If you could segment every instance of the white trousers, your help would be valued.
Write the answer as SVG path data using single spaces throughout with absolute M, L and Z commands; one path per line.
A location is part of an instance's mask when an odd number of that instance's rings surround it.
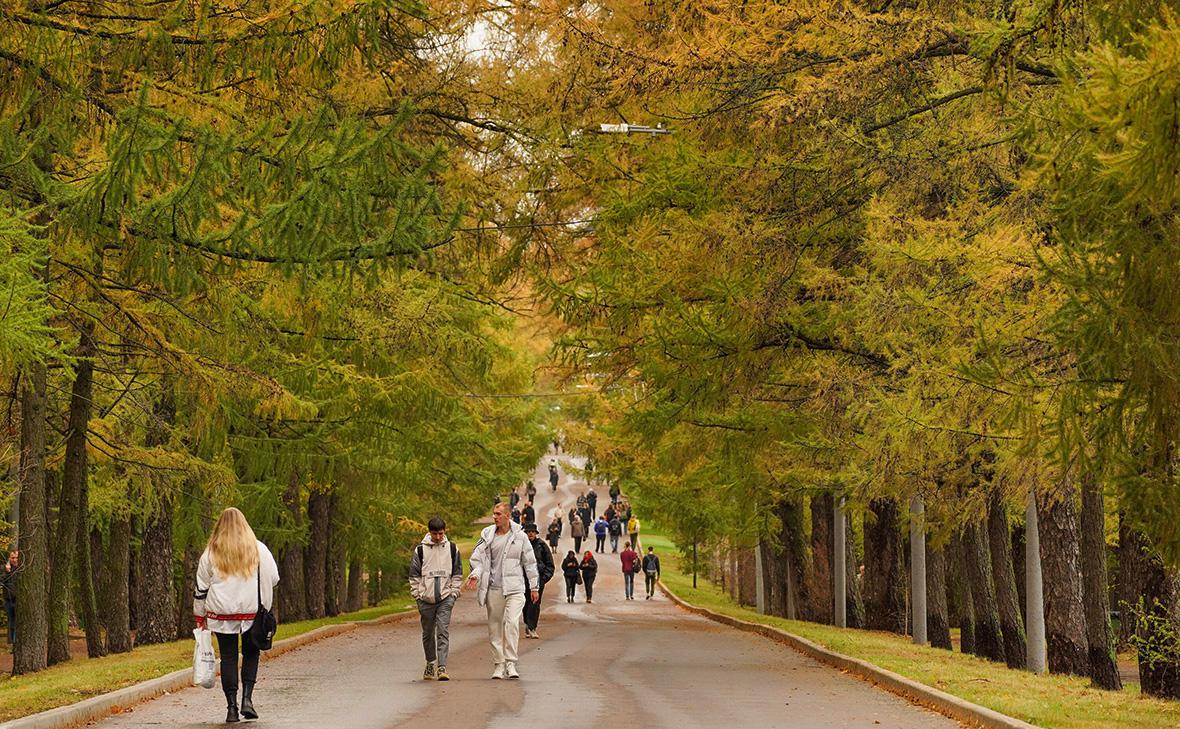
M 522 593 L 505 596 L 500 590 L 490 590 L 487 597 L 488 630 L 495 664 L 516 663 L 518 659 L 519 628 L 526 596 Z

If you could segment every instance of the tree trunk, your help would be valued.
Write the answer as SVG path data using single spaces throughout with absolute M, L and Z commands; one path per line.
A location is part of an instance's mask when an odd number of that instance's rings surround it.
M 98 610 L 92 558 L 90 521 L 88 517 L 89 509 L 88 488 L 83 488 L 81 495 L 80 509 L 82 516 L 76 541 L 78 558 L 76 586 L 77 590 L 76 601 L 81 607 L 87 647 L 88 657 L 93 658 L 107 655 L 107 649 L 103 639 L 101 621 Z
M 178 640 L 192 637 L 192 632 L 196 626 L 192 611 L 193 595 L 196 591 L 195 576 L 196 570 L 199 563 L 200 553 L 190 544 L 185 544 L 183 552 L 181 574 L 181 579 L 177 595 L 176 636 Z
M 753 548 L 747 547 L 735 548 L 737 564 L 738 601 L 741 606 L 752 606 L 756 604 Z
M 1089 676 L 1084 608 L 1083 610 L 1077 516 L 1072 487 L 1065 494 L 1051 503 L 1042 496 L 1038 497 L 1038 510 L 1040 533 L 1040 547 L 1044 592 L 1046 640 L 1049 669 L 1052 673 L 1064 673 Z
M 808 598 L 808 619 L 827 624 L 832 624 L 834 619 L 834 605 L 832 560 L 833 552 L 832 517 L 834 506 L 832 494 L 824 493 L 812 496 L 810 504 L 811 518 L 811 564 L 806 576 L 806 591 Z
M 311 490 L 308 503 L 308 511 L 310 532 L 308 545 L 304 554 L 307 608 L 309 618 L 321 618 L 325 616 L 326 596 L 326 574 L 330 516 L 330 495 L 322 489 L 316 488 Z
M 304 525 L 300 489 L 299 471 L 292 469 L 283 498 L 283 504 L 287 511 L 290 527 L 296 538 L 288 542 L 281 550 L 279 563 L 281 579 L 277 587 L 276 599 L 280 619 L 289 622 L 306 619 L 307 613 L 305 588 L 304 553 L 301 543 Z
M 338 493 L 334 491 L 329 499 L 329 531 L 327 545 L 325 552 L 326 566 L 325 601 L 325 613 L 329 616 L 337 616 L 341 611 L 341 604 L 344 599 L 345 546 L 340 522 Z
M 130 546 L 132 530 L 130 517 L 114 517 L 111 523 L 103 578 L 101 582 L 103 597 L 102 601 L 103 621 L 107 629 L 107 644 L 111 654 L 131 651 L 130 620 L 129 579 L 131 560 Z
M 989 500 L 987 530 L 996 599 L 1003 639 L 1004 655 L 1007 665 L 1012 668 L 1023 668 L 1026 664 L 1026 639 L 1011 551 L 1011 537 L 1007 512 L 998 494 L 992 494 Z
M 963 534 L 954 534 L 951 544 L 951 568 L 949 572 L 951 593 L 953 600 L 954 616 L 960 630 L 960 652 L 967 654 L 976 653 L 975 632 L 975 623 L 971 584 L 968 575 Z
M 994 585 L 994 579 L 986 530 L 981 522 L 967 524 L 964 532 L 963 543 L 971 591 L 974 619 L 975 654 L 997 662 L 1005 662 L 1005 651 Z
M 50 589 L 48 596 L 49 625 L 47 655 L 49 666 L 69 660 L 69 620 L 71 612 L 72 587 L 78 556 L 79 533 L 88 535 L 89 530 L 81 530 L 86 521 L 81 507 L 88 474 L 86 445 L 87 431 L 91 410 L 93 382 L 93 319 L 82 327 L 74 380 L 70 396 L 61 489 L 51 565 Z
M 174 575 L 173 518 L 174 500 L 165 487 L 161 487 L 159 501 L 145 518 L 140 558 L 138 617 L 136 639 L 137 646 L 174 641 L 176 633 L 176 613 Z M 170 384 L 165 380 L 163 391 L 155 409 L 153 422 L 148 431 L 147 444 L 150 448 L 160 446 L 168 441 L 168 428 L 175 420 L 175 406 Z
M 1026 578 L 1025 574 L 1026 568 L 1026 527 L 1022 524 L 1014 524 L 1011 530 L 1011 539 L 1012 551 L 1011 565 L 1015 578 L 1015 582 L 1018 598 L 1018 604 L 1022 623 L 1026 628 L 1027 636 L 1027 613 Z
M 1101 689 L 1121 690 L 1122 685 L 1111 641 L 1111 627 L 1108 608 L 1109 602 L 1106 562 L 1105 523 L 1104 497 L 1101 488 L 1090 474 L 1081 482 L 1082 502 L 1080 525 L 1080 553 L 1083 588 L 1083 601 L 1086 626 L 1090 674 L 1094 684 Z
M 906 633 L 906 607 L 905 584 L 902 565 L 903 561 L 898 502 L 892 498 L 877 498 L 870 503 L 871 517 L 867 513 L 864 522 L 864 540 L 865 562 L 863 585 L 866 625 L 869 629 L 884 630 L 902 634 Z
M 950 635 L 947 599 L 946 552 L 943 547 L 933 548 L 928 540 L 926 547 L 927 553 L 927 628 L 929 643 L 934 647 L 952 650 Z
M 805 552 L 802 503 L 801 499 L 784 499 L 778 503 L 777 512 L 781 523 L 780 538 L 780 553 L 776 562 L 777 582 L 781 587 L 781 600 L 777 601 L 782 616 L 791 619 L 799 619 L 804 598 L 800 593 L 806 572 L 805 565 Z
M 1125 512 L 1120 510 L 1118 515 L 1119 523 L 1119 544 L 1117 550 L 1118 572 L 1116 582 L 1115 606 L 1120 616 L 1117 643 L 1120 649 L 1132 644 L 1136 632 L 1135 616 L 1142 590 L 1143 578 L 1141 572 L 1144 563 L 1141 554 L 1147 547 L 1143 542 L 1143 535 L 1131 526 Z
M 1136 625 L 1132 642 L 1137 651 L 1141 688 L 1144 695 L 1170 699 L 1180 699 L 1180 578 L 1175 571 L 1167 568 L 1142 534 L 1128 526 L 1127 557 L 1133 564 L 1132 569 L 1140 581 L 1141 595 L 1127 617 Z
M 47 665 L 48 614 L 45 602 L 49 587 L 49 525 L 46 515 L 46 494 L 45 471 L 47 413 L 46 392 L 46 370 L 43 364 L 35 364 L 26 369 L 21 396 L 21 436 L 19 514 L 19 545 L 22 570 L 17 582 L 16 607 L 16 642 L 13 648 L 13 675 L 43 670 Z
M 363 563 L 359 558 L 354 557 L 349 561 L 348 572 L 347 597 L 346 611 L 351 612 L 356 612 L 364 607 L 363 602 L 364 594 Z

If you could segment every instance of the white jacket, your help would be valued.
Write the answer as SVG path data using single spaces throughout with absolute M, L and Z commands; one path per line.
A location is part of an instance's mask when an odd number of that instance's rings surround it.
M 539 584 L 536 557 L 532 544 L 520 525 L 510 521 L 510 542 L 506 545 L 501 567 L 503 571 L 501 584 L 504 595 L 523 594 L 526 589 L 526 577 L 528 589 L 536 590 Z M 496 525 L 492 524 L 483 530 L 470 558 L 471 568 L 471 578 L 478 579 L 477 601 L 480 606 L 485 606 L 489 589 L 491 570 L 497 566 L 492 565 L 490 543 L 495 533 Z
M 449 539 L 445 538 L 436 545 L 428 532 L 413 551 L 409 573 L 409 583 L 411 595 L 414 599 L 429 603 L 438 603 L 450 597 L 458 598 L 462 585 L 462 560 L 458 550 Z
M 207 617 L 207 627 L 214 632 L 230 634 L 246 632 L 250 627 L 258 607 L 260 589 L 262 604 L 269 609 L 273 604 L 273 591 L 280 578 L 277 565 L 270 551 L 262 542 L 258 540 L 259 562 L 259 572 L 244 576 L 223 576 L 217 573 L 207 549 L 201 556 L 197 569 L 193 608 L 194 617 Z M 240 618 L 227 616 L 250 616 Z

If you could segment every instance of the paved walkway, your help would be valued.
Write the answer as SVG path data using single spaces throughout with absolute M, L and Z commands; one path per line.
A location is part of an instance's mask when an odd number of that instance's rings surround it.
M 566 604 L 560 572 L 547 587 L 538 640 L 521 639 L 520 681 L 492 680 L 485 619 L 469 592 L 460 599 L 453 624 L 449 684 L 421 681 L 423 663 L 417 618 L 363 628 L 263 662 L 255 695 L 261 726 L 280 728 L 354 727 L 360 729 L 440 727 L 510 729 L 539 726 L 575 729 L 598 727 L 701 729 L 725 727 L 789 728 L 859 727 L 913 729 L 959 727 L 957 723 L 839 672 L 769 640 L 732 629 L 682 611 L 660 595 L 645 602 L 639 581 L 636 601 L 625 602 L 618 555 L 600 554 L 594 604 L 587 605 L 579 590 L 579 603 Z M 98 727 L 206 727 L 219 724 L 225 713 L 221 691 L 191 688 L 98 723 Z M 555 496 L 568 508 L 585 485 L 564 476 L 556 496 L 548 488 L 545 460 L 537 467 L 538 513 L 543 530 Z M 558 558 L 573 546 L 567 535 L 559 547 Z

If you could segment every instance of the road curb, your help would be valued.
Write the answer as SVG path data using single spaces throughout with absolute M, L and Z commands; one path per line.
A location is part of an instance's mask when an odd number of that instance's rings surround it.
M 661 591 L 683 609 L 737 629 L 758 634 L 784 644 L 808 656 L 874 684 L 912 702 L 969 725 L 991 729 L 1042 729 L 1037 726 L 973 703 L 861 660 L 835 652 L 807 639 L 775 627 L 734 618 L 687 602 L 671 591 L 663 582 L 658 581 Z
M 0 724 L 0 729 L 68 729 L 101 719 L 157 697 L 192 687 L 192 668 L 189 667 L 143 682 L 78 702 Z M 367 625 L 379 625 L 398 621 L 412 614 L 411 609 L 369 620 L 346 622 L 322 626 L 306 633 L 275 642 L 271 650 L 261 654 L 264 662 L 317 641 L 342 634 Z

